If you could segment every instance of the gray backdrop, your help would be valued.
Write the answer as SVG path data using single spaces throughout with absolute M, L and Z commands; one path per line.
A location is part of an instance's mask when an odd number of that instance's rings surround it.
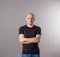
M 22 46 L 21 43 L 18 42 L 18 31 L 20 26 L 25 24 L 25 17 L 26 13 L 31 12 L 33 12 L 34 13 L 36 17 L 35 24 L 41 27 L 42 30 L 41 41 L 39 44 L 40 51 L 41 53 L 40 52 L 41 57 L 60 57 L 60 25 L 59 27 L 60 23 L 60 2 L 59 0 L 55 1 L 57 0 L 0 0 L 0 57 L 21 57 Z

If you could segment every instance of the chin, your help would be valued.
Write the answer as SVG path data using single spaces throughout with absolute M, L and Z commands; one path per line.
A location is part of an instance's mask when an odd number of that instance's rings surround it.
M 29 23 L 27 24 L 32 25 L 34 23 Z
M 28 24 L 31 25 L 33 24 Z

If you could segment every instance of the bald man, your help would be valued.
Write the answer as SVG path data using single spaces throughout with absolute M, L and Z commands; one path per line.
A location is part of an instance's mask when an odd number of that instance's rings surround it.
M 39 26 L 35 25 L 34 26 L 35 16 L 33 13 L 28 13 L 26 16 L 25 21 L 26 19 L 26 24 L 20 27 L 19 30 L 19 42 L 23 45 L 22 49 L 22 53 L 21 57 L 40 57 L 40 50 L 38 44 L 40 42 L 41 34 L 41 28 Z

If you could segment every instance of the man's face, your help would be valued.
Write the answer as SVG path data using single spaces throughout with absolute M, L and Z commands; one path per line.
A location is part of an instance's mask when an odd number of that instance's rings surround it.
M 26 17 L 26 20 L 27 24 L 32 25 L 34 21 L 34 16 L 32 14 L 28 14 Z

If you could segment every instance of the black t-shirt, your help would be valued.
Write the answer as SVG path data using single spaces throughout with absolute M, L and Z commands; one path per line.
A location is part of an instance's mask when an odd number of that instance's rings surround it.
M 41 28 L 40 27 L 35 25 L 32 27 L 31 28 L 26 25 L 22 26 L 19 28 L 19 34 L 24 34 L 25 38 L 30 38 L 34 37 L 38 34 L 42 35 L 41 34 Z M 40 52 L 40 50 L 38 46 L 38 43 L 31 43 L 29 44 L 21 44 L 23 45 L 22 48 L 22 53 L 29 54 L 39 54 Z

